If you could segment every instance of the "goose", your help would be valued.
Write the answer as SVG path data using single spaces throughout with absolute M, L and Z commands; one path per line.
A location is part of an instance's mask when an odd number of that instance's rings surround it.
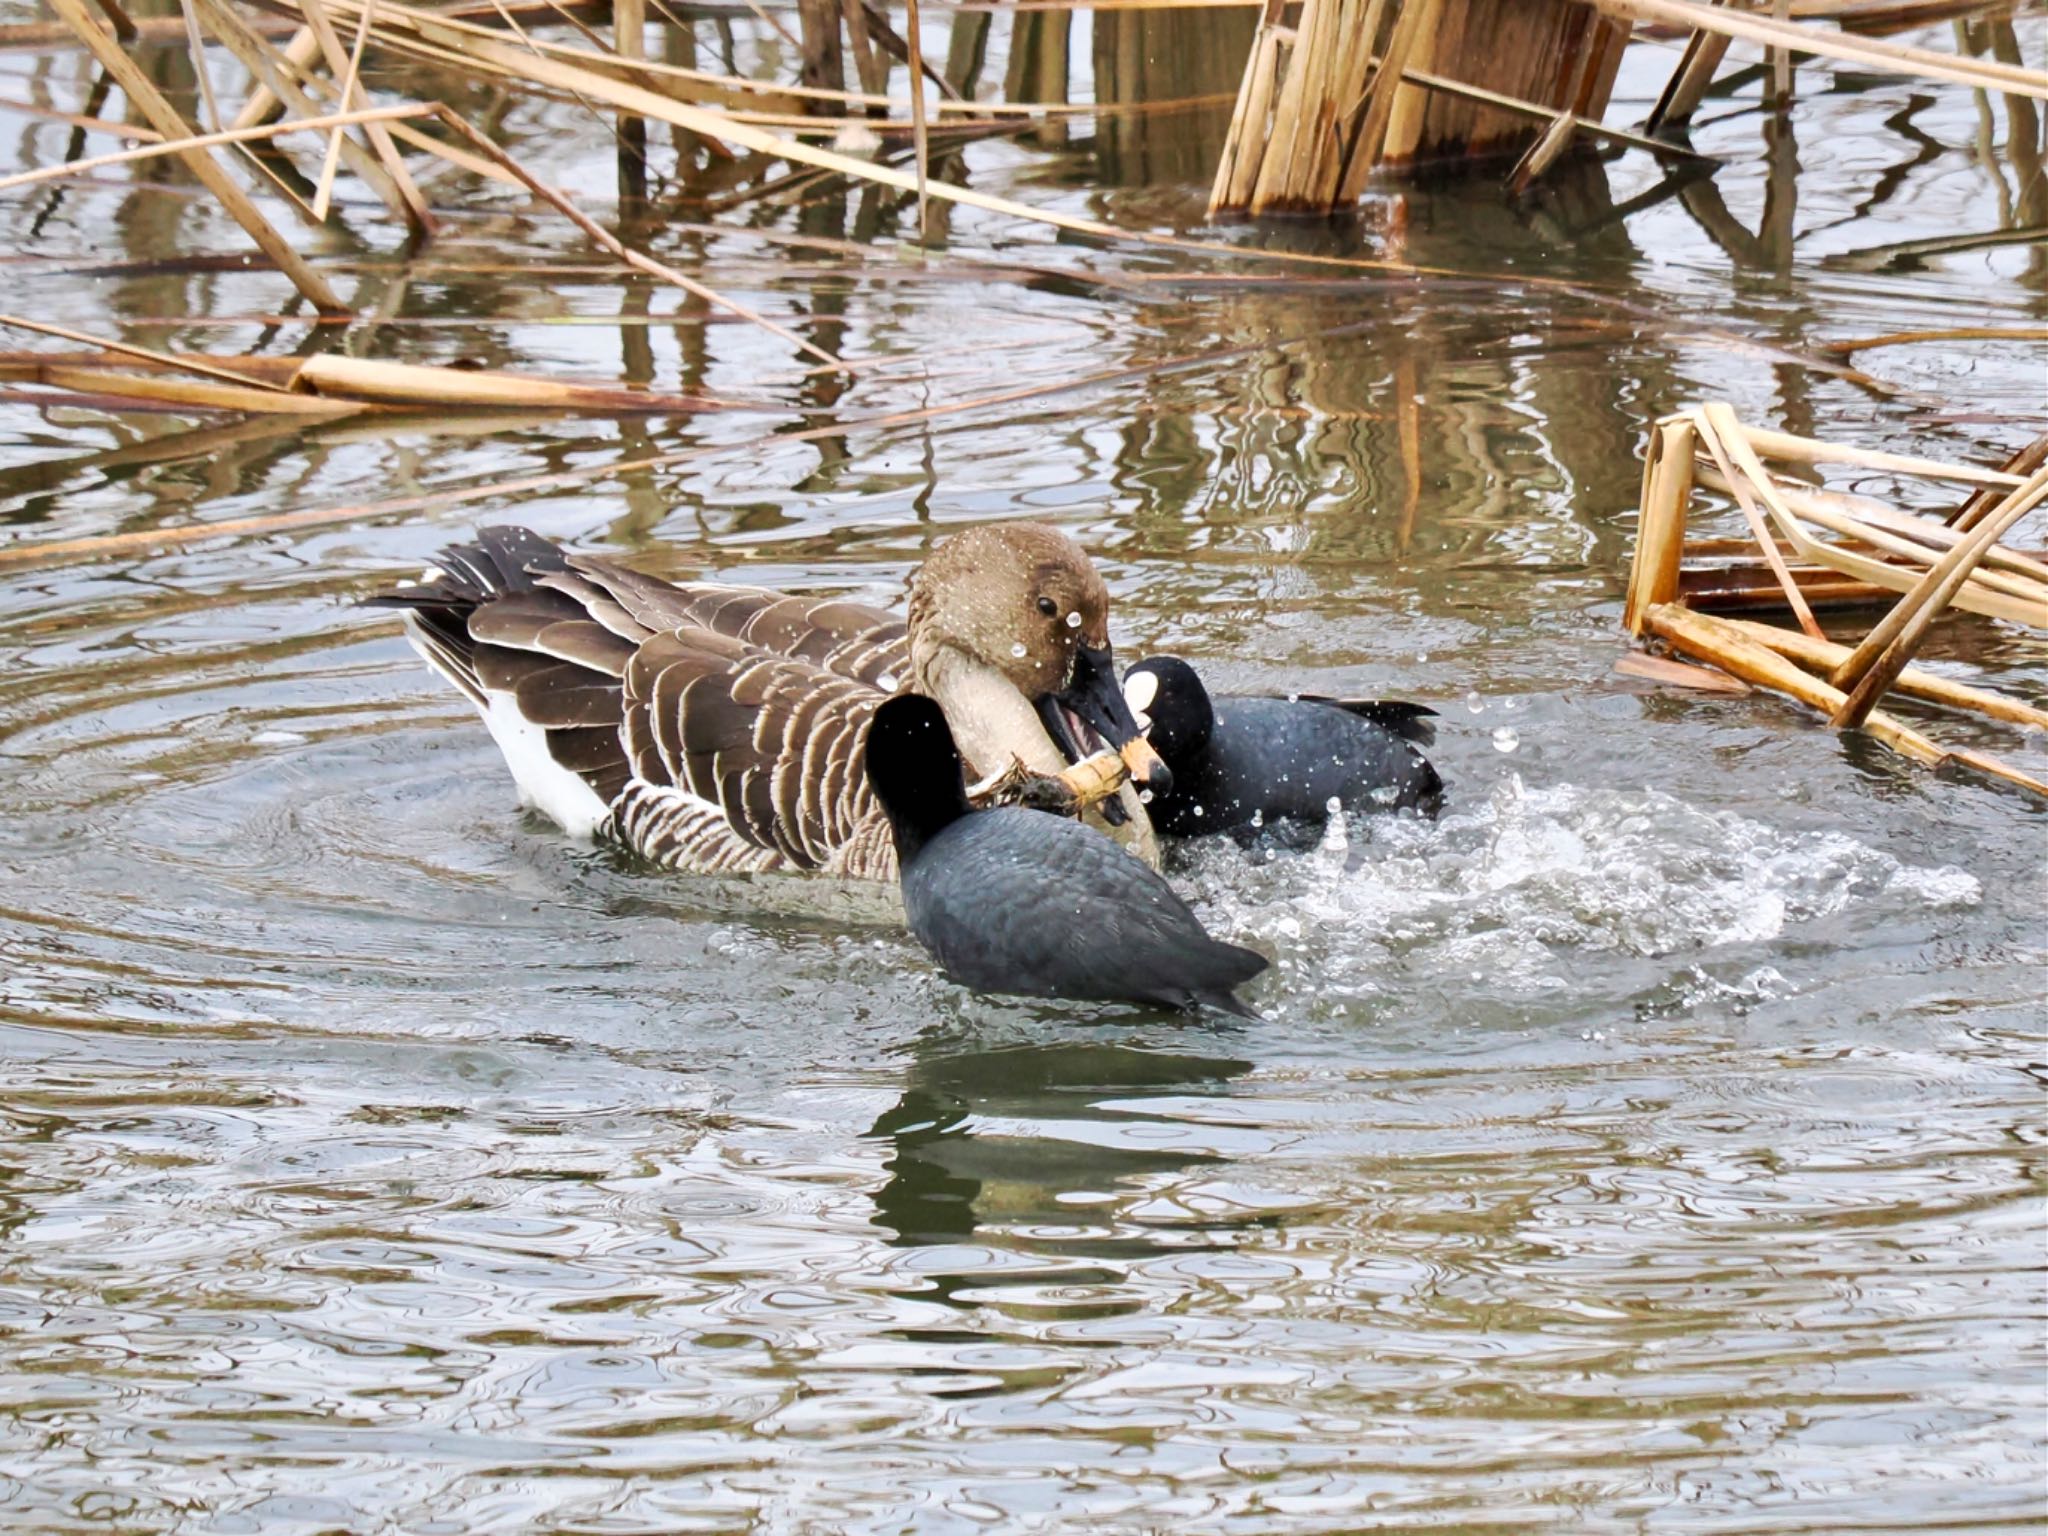
M 874 713 L 866 745 L 866 775 L 893 831 L 904 904 L 912 933 L 953 980 L 979 991 L 1075 1000 L 1163 1004 L 1191 1012 L 1204 1005 L 1254 1020 L 1261 1017 L 1232 991 L 1264 970 L 1269 962 L 1255 951 L 1213 939 L 1158 872 L 1121 853 L 1105 836 L 1079 822 L 1016 806 L 976 810 L 968 802 L 961 758 L 944 711 L 931 699 L 907 694 L 886 700 Z
M 980 791 L 1073 805 L 1052 777 L 1100 746 L 1118 749 L 1139 784 L 1163 789 L 1168 776 L 1124 704 L 1107 635 L 1108 591 L 1083 550 L 1062 532 L 1022 522 L 973 528 L 941 541 L 911 583 L 907 617 L 848 601 L 797 597 L 763 588 L 663 581 L 601 556 L 573 553 L 523 527 L 495 527 L 443 550 L 423 580 L 369 597 L 367 605 L 398 609 L 415 650 L 474 703 L 505 758 L 523 798 L 573 835 L 607 837 L 668 870 L 721 875 L 819 871 L 855 880 L 894 880 L 897 862 L 888 824 L 860 768 L 867 725 L 877 705 L 901 688 L 939 699 L 968 758 L 985 773 Z M 1156 863 L 1157 845 L 1129 782 L 1091 811 L 1141 858 Z
M 1418 748 L 1434 740 L 1433 711 L 1415 703 L 1334 699 L 1304 695 L 1287 698 L 1210 694 L 1193 667 L 1180 657 L 1158 656 L 1137 663 L 1125 674 L 1125 698 L 1173 776 L 1169 790 L 1151 795 L 1147 808 L 1156 829 L 1170 836 L 1188 837 L 1272 827 L 1281 839 L 1297 839 L 1324 826 L 1333 800 L 1352 810 L 1407 809 L 1433 816 L 1441 804 L 1442 780 Z

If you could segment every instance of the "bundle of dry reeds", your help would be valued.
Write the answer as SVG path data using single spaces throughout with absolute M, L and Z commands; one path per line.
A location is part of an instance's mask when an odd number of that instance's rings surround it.
M 1747 426 L 1724 403 L 1710 403 L 1662 419 L 1652 427 L 1646 456 L 1637 542 L 1623 621 L 1636 636 L 1652 635 L 1751 684 L 1777 689 L 1823 710 L 1839 729 L 1861 729 L 1913 759 L 1931 764 L 1953 760 L 2048 796 L 2048 785 L 1988 753 L 1939 746 L 1875 706 L 1892 689 L 2033 728 L 2048 729 L 2048 711 L 1910 666 L 1937 618 L 1952 607 L 2048 632 L 2048 561 L 2003 542 L 2024 517 L 2048 500 L 2048 434 L 2003 469 L 1987 469 L 1853 447 Z M 1684 557 L 1702 552 L 1684 536 L 1696 487 L 1729 494 L 1740 508 L 1760 559 L 1799 628 L 1723 619 L 1682 602 Z M 1969 487 L 1972 494 L 1947 522 L 1906 513 L 1870 499 L 1796 485 L 1773 473 L 1765 460 L 1803 467 L 1834 463 Z M 1807 573 L 1832 572 L 1860 584 L 1852 596 L 1903 594 L 1853 648 L 1830 639 L 1815 617 Z M 1718 540 L 1706 554 L 1723 560 L 1729 547 Z
M 2006 61 L 1939 54 L 1801 22 L 1843 19 L 1901 24 L 1986 8 L 1963 0 L 1900 0 L 1875 11 L 1861 0 L 1806 0 L 1774 17 L 1692 0 L 1265 0 L 1208 207 L 1212 215 L 1331 214 L 1355 206 L 1370 174 L 1521 153 L 1507 181 L 1519 193 L 1554 163 L 1580 135 L 1681 158 L 1699 158 L 1688 144 L 1658 131 L 1685 122 L 1709 88 L 1731 41 L 1763 44 L 1771 53 L 1775 97 L 1789 99 L 1793 50 L 1850 64 L 2048 100 L 2043 75 Z M 1642 134 L 1601 122 L 1634 22 L 1691 29 L 1681 61 Z

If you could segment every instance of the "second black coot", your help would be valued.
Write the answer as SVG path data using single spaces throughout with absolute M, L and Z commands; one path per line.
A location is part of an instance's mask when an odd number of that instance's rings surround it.
M 1433 741 L 1432 709 L 1394 701 L 1348 701 L 1309 696 L 1290 698 L 1210 694 L 1193 667 L 1179 657 L 1163 656 L 1140 661 L 1125 674 L 1126 697 L 1141 724 L 1149 719 L 1149 740 L 1173 774 L 1171 790 L 1151 798 L 1146 806 L 1159 832 L 1184 837 L 1272 828 L 1282 839 L 1320 830 L 1333 800 L 1349 811 L 1408 810 L 1434 816 L 1441 802 L 1442 781 L 1417 745 Z
M 1265 969 L 1268 961 L 1254 951 L 1214 940 L 1162 877 L 1094 829 L 1057 815 L 1019 807 L 973 810 L 966 797 L 961 759 L 940 706 L 922 696 L 898 695 L 877 708 L 864 746 L 868 779 L 892 824 L 910 930 L 951 978 L 976 990 L 1076 1000 L 1154 1003 L 1188 1010 L 1205 1005 L 1250 1018 L 1260 1017 L 1231 991 Z

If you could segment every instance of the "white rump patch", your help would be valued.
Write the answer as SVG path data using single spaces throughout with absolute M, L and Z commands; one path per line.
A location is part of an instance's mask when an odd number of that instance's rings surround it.
M 558 764 L 549 752 L 544 729 L 523 718 L 512 696 L 494 693 L 482 718 L 499 747 L 519 789 L 521 801 L 542 811 L 572 836 L 591 839 L 606 819 L 610 808 L 583 778 Z

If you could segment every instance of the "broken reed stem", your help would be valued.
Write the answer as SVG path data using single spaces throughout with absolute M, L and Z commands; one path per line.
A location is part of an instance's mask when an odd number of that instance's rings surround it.
M 1737 475 L 1729 457 L 1729 445 L 1723 442 L 1723 433 L 1739 440 L 1742 429 L 1729 407 L 1708 405 L 1698 413 L 1696 423 L 1702 441 L 1734 493 L 1750 529 L 1803 632 L 1815 639 L 1826 639 L 1788 567 L 1744 477 Z
M 1894 685 L 1898 691 L 1933 702 L 1969 709 L 2006 722 L 2048 731 L 2048 712 L 1988 689 L 1974 687 L 1909 665 L 1901 671 Z M 1731 617 L 1725 621 L 1767 647 L 1824 676 L 1852 654 L 1849 646 L 1818 640 L 1769 624 Z
M 623 262 L 677 286 L 770 332 L 835 370 L 852 366 L 747 306 L 627 246 L 590 218 L 559 192 L 532 175 L 496 143 L 443 103 L 434 103 L 433 112 L 448 128 L 470 142 L 479 152 L 503 167 L 533 194 L 554 207 L 596 243 Z
M 259 391 L 284 392 L 283 387 L 198 360 L 179 357 L 126 343 L 108 340 L 44 322 L 33 321 L 9 314 L 0 314 L 0 325 L 46 335 L 147 361 L 173 371 L 191 373 L 241 388 Z M 62 358 L 53 358 L 51 362 L 63 362 Z
M 185 28 L 186 42 L 204 110 L 203 128 L 213 132 L 224 126 L 213 87 L 195 0 L 181 0 L 179 11 Z M 289 203 L 301 219 L 309 225 L 318 225 L 322 218 L 261 158 L 238 146 L 241 160 L 270 185 L 272 191 Z
M 1778 494 L 1792 511 L 1834 532 L 1924 564 L 1959 543 L 1964 535 L 1949 526 L 1898 512 L 1862 497 L 1780 484 Z M 1974 577 L 2019 598 L 2040 597 L 2048 590 L 2048 565 L 2017 550 L 1994 545 Z M 1735 487 L 1711 464 L 1695 465 L 1695 477 L 1701 486 L 1734 497 Z
M 927 189 L 929 154 L 924 74 L 925 68 L 921 45 L 921 30 L 918 0 L 906 0 L 906 46 L 909 56 L 907 73 L 911 99 L 917 206 L 917 224 L 920 246 L 924 243 L 928 226 Z
M 430 238 L 436 226 L 421 194 L 413 183 L 388 133 L 374 121 L 364 128 L 370 149 L 401 199 L 403 215 L 415 238 Z M 328 18 L 321 0 L 296 0 L 302 14 L 315 32 L 330 73 L 342 85 L 337 104 L 345 109 L 370 105 L 348 64 L 337 33 Z M 369 13 L 375 9 L 376 0 L 361 0 L 361 28 L 366 32 L 375 24 Z
M 283 108 L 280 99 L 259 76 L 259 82 L 234 118 L 227 126 L 233 128 L 249 128 L 271 120 Z M 310 27 L 301 26 L 280 53 L 285 65 L 293 70 L 302 71 L 310 67 L 319 52 L 318 39 Z
M 1729 621 L 1694 612 L 1674 603 L 1655 605 L 1644 614 L 1645 627 L 1682 652 L 1709 661 L 1737 678 L 1787 694 L 1831 716 L 1845 700 L 1840 690 L 1809 674 Z M 1945 748 L 1882 711 L 1873 711 L 1862 726 L 1871 736 L 1902 755 L 1931 767 L 1950 761 L 1962 763 L 2048 798 L 2048 785 L 1987 753 Z
M 409 106 L 378 108 L 187 138 L 23 173 L 0 180 L 0 192 L 21 184 L 75 174 L 84 169 L 169 154 L 181 154 L 213 144 L 272 138 L 298 133 L 322 131 L 359 122 L 383 123 L 398 118 L 434 117 L 472 144 L 512 180 L 552 206 L 610 254 L 630 266 L 671 283 L 770 332 L 833 369 L 853 367 L 746 306 L 629 247 L 587 217 L 562 194 L 540 182 L 486 136 L 443 103 L 428 103 Z M 115 344 L 27 322 L 18 322 L 31 329 L 45 329 L 54 335 L 120 350 Z M 138 356 L 159 357 L 139 349 L 127 348 Z M 428 139 L 427 144 L 437 153 L 443 147 Z M 231 373 L 221 375 L 245 383 Z
M 1951 464 L 1936 460 L 1863 448 L 1855 445 L 1829 443 L 1761 427 L 1744 427 L 1743 434 L 1750 447 L 1763 456 L 1789 463 L 1808 465 L 1839 463 L 1935 479 L 2011 488 L 2021 483 L 2022 475 L 1970 464 Z
M 314 307 L 326 314 L 347 314 L 349 310 L 327 284 L 265 218 L 242 189 L 204 148 L 180 149 L 180 158 L 227 212 Z M 187 141 L 195 138 L 192 128 L 112 35 L 102 30 L 86 11 L 81 0 L 47 0 L 55 14 L 69 26 L 135 106 L 167 140 Z
M 1898 44 L 1694 0 L 1592 0 L 1598 10 L 1618 17 L 1690 28 L 1825 57 L 1901 75 L 2048 101 L 2048 79 L 2021 64 L 1961 56 Z
M 131 149 L 35 169 L 0 178 L 0 192 L 41 181 L 59 179 L 123 163 L 221 145 L 276 138 L 299 133 L 320 132 L 369 120 L 385 122 L 436 116 L 433 104 L 373 108 L 242 128 L 143 145 Z
M 1950 524 L 1957 532 L 1968 532 L 1990 511 L 1999 498 L 1989 486 L 1973 493 L 1950 517 Z M 2010 458 L 2001 468 L 2009 474 L 2027 475 L 2048 462 L 2048 432 L 2044 432 Z
M 301 117 L 321 117 L 322 109 L 308 92 L 316 88 L 334 89 L 333 84 L 306 73 L 309 64 L 293 65 L 289 57 L 279 51 L 226 0 L 187 0 L 200 8 L 209 31 L 251 75 Z M 346 134 L 340 140 L 342 159 L 398 219 L 408 217 L 403 194 L 371 152 Z M 312 45 L 317 56 L 317 38 Z M 311 208 L 304 209 L 310 219 Z
M 1674 602 L 1680 592 L 1680 570 L 1694 462 L 1695 421 L 1690 415 L 1679 415 L 1654 424 L 1646 449 L 1637 539 L 1623 621 L 1632 634 L 1642 634 L 1644 615 L 1652 606 Z
M 343 106 L 347 106 L 356 90 L 358 75 L 375 5 L 366 2 L 359 16 L 357 30 L 345 72 L 339 79 L 338 98 Z M 312 207 L 317 219 L 324 221 L 330 205 L 335 175 L 337 171 L 344 130 L 338 127 L 331 133 L 323 161 Z
M 1833 717 L 1838 726 L 1851 729 L 1864 723 L 1880 698 L 1917 651 L 1934 619 L 1946 608 L 1991 545 L 2048 495 L 2048 466 L 2031 475 L 1940 561 L 1895 605 L 1850 656 L 1835 669 L 1830 681 L 1850 692 Z

